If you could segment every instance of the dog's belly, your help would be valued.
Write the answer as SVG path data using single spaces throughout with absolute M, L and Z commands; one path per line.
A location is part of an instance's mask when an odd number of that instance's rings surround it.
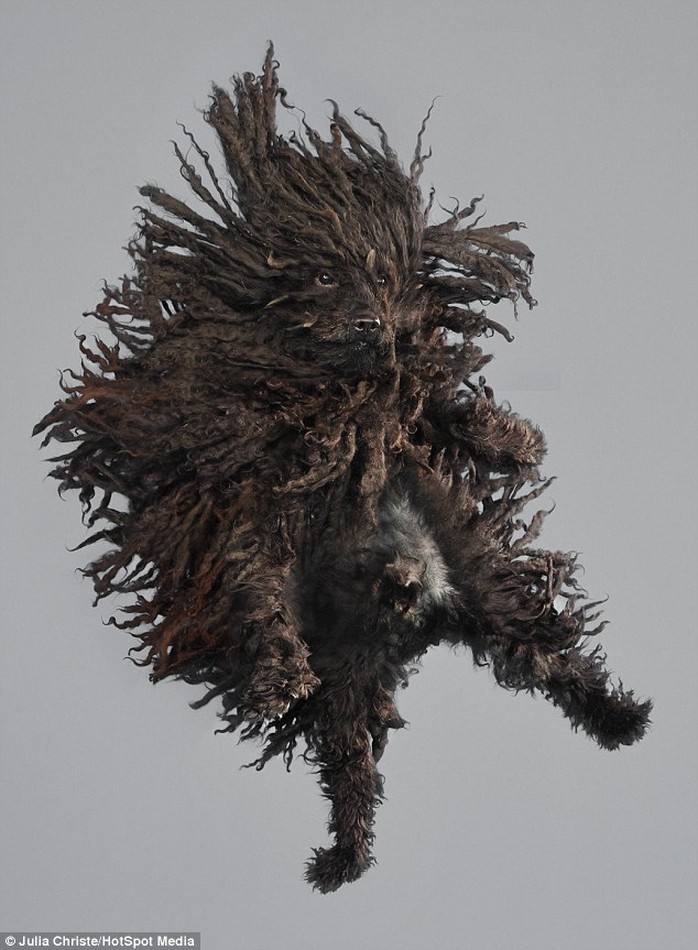
M 450 583 L 448 567 L 426 520 L 403 487 L 388 487 L 381 500 L 377 530 L 358 541 L 354 540 L 345 547 L 336 540 L 321 553 L 307 585 L 304 607 L 304 635 L 317 665 L 357 656 L 382 654 L 387 659 L 401 662 L 421 652 L 419 642 L 428 643 L 428 635 L 453 602 L 454 590 Z
M 378 533 L 375 539 L 377 549 L 393 554 L 392 562 L 401 561 L 407 565 L 412 576 L 412 582 L 417 584 L 417 595 L 421 611 L 444 607 L 452 600 L 454 590 L 450 584 L 448 569 L 437 543 L 424 517 L 413 504 L 406 490 L 388 488 L 381 502 Z

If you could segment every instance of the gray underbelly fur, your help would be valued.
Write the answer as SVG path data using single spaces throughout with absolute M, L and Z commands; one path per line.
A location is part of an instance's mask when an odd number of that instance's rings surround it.
M 448 567 L 426 518 L 410 497 L 407 485 L 387 487 L 380 502 L 377 530 L 343 546 L 336 537 L 319 554 L 302 584 L 301 614 L 304 634 L 312 653 L 315 670 L 322 677 L 325 664 L 335 665 L 338 659 L 382 651 L 386 657 L 401 661 L 420 652 L 421 639 L 450 609 L 455 600 L 455 591 L 450 582 Z
M 451 599 L 455 591 L 449 581 L 449 574 L 447 566 L 431 531 L 424 517 L 413 505 L 406 491 L 399 489 L 389 488 L 382 500 L 379 515 L 379 532 L 374 542 L 378 547 L 395 553 L 398 557 L 414 562 L 415 572 L 420 574 L 422 608 L 426 610 L 432 607 L 444 607 Z

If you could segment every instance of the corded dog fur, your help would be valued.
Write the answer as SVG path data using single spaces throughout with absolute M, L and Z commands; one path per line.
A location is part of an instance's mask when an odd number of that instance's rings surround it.
M 261 76 L 236 76 L 232 94 L 215 86 L 205 118 L 217 135 L 230 178 L 222 178 L 192 135 L 186 153 L 174 146 L 184 178 L 198 202 L 196 208 L 151 184 L 140 190 L 149 201 L 129 250 L 135 271 L 118 286 L 108 286 L 93 315 L 107 327 L 113 342 L 80 340 L 82 369 L 62 379 L 64 396 L 36 427 L 48 440 L 73 444 L 51 471 L 65 489 L 78 489 L 91 535 L 84 543 L 107 542 L 88 568 L 99 600 L 114 592 L 132 595 L 117 626 L 130 630 L 155 682 L 169 676 L 208 687 L 196 706 L 219 698 L 226 731 L 265 740 L 258 767 L 280 754 L 288 765 L 300 740 L 330 802 L 332 847 L 316 850 L 307 867 L 307 881 L 325 893 L 355 879 L 371 864 L 374 813 L 383 791 L 377 766 L 391 730 L 403 726 L 393 698 L 419 657 L 434 643 L 465 644 L 505 688 L 540 693 L 606 750 L 630 744 L 644 735 L 652 705 L 611 684 L 600 649 L 586 646 L 598 614 L 575 580 L 575 557 L 535 546 L 545 513 L 523 520 L 520 512 L 550 484 L 538 474 L 546 443 L 539 429 L 496 402 L 479 374 L 488 359 L 474 340 L 509 332 L 484 307 L 502 300 L 534 302 L 528 290 L 533 253 L 513 236 L 519 223 L 479 227 L 475 201 L 435 224 L 420 191 L 423 125 L 409 169 L 404 172 L 379 123 L 362 112 L 380 144 L 360 135 L 335 106 L 328 141 L 302 121 L 304 132 L 283 137 L 276 129 L 276 103 L 287 105 L 270 45 Z

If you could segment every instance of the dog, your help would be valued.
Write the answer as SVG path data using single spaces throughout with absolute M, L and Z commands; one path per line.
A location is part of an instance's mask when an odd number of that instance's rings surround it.
M 99 600 L 113 593 L 128 595 L 121 617 L 110 621 L 138 638 L 134 661 L 150 668 L 154 682 L 172 676 L 207 688 L 195 707 L 218 699 L 225 730 L 265 742 L 257 768 L 279 754 L 289 766 L 298 742 L 317 769 L 330 809 L 331 846 L 315 850 L 305 876 L 322 893 L 355 880 L 371 865 L 375 807 L 382 798 L 383 780 L 377 768 L 390 732 L 404 725 L 393 698 L 420 658 L 434 644 L 466 645 L 504 688 L 541 694 L 604 749 L 616 749 L 643 737 L 652 705 L 611 684 L 600 648 L 588 649 L 599 613 L 575 579 L 576 556 L 537 548 L 544 511 L 524 521 L 520 513 L 549 486 L 539 470 L 546 448 L 541 430 L 496 401 L 480 372 L 489 359 L 476 341 L 509 331 L 491 318 L 489 306 L 504 300 L 534 305 L 529 286 L 533 254 L 517 236 L 520 224 L 480 225 L 476 200 L 430 224 L 433 198 L 421 195 L 424 120 L 410 165 L 405 171 L 379 122 L 357 109 L 372 131 L 363 137 L 334 105 L 328 140 L 302 120 L 303 131 L 284 136 L 277 130 L 277 104 L 290 108 L 270 44 L 261 74 L 234 77 L 232 93 L 215 85 L 205 119 L 217 134 L 228 177 L 217 172 L 209 155 L 188 132 L 188 149 L 174 148 L 195 205 L 152 185 L 144 186 L 139 231 L 128 247 L 134 272 L 106 290 L 94 313 L 112 338 L 91 343 L 81 334 L 82 369 L 62 380 L 63 396 L 35 429 L 72 448 L 52 461 L 61 490 L 78 489 L 90 535 L 84 543 L 107 542 L 86 570 Z

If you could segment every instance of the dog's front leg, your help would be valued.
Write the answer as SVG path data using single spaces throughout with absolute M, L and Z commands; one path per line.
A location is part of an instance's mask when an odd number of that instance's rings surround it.
M 479 393 L 464 403 L 451 406 L 445 417 L 438 422 L 438 428 L 446 430 L 442 438 L 445 445 L 465 448 L 468 453 L 485 460 L 494 466 L 508 469 L 513 466 L 526 468 L 539 465 L 546 453 L 545 439 L 541 431 L 528 420 L 495 403 L 489 394 Z
M 288 603 L 288 587 L 289 569 L 282 552 L 276 552 L 276 560 L 263 550 L 248 565 L 245 587 L 249 593 L 243 629 L 243 653 L 252 661 L 247 685 L 243 688 L 241 708 L 245 719 L 275 719 L 284 714 L 296 701 L 307 699 L 318 687 L 320 682 L 308 664 L 309 648 L 299 633 L 296 620 Z

